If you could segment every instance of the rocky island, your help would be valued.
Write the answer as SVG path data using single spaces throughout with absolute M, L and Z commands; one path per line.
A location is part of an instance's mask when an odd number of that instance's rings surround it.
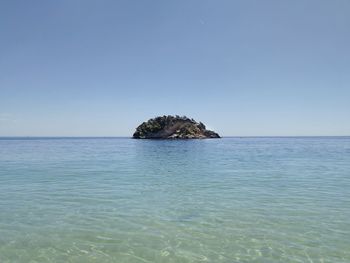
M 216 132 L 206 129 L 205 125 L 201 122 L 197 122 L 193 119 L 188 118 L 185 116 L 173 116 L 169 115 L 167 116 L 162 116 L 151 119 L 143 123 L 137 127 L 135 133 L 133 134 L 133 138 L 138 139 L 194 139 L 217 138 L 221 138 Z

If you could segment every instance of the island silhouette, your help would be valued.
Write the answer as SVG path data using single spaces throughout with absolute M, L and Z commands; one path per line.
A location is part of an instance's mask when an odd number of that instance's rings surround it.
M 137 127 L 135 133 L 133 134 L 133 138 L 138 139 L 199 139 L 216 138 L 220 138 L 219 134 L 211 130 L 207 130 L 205 125 L 201 122 L 197 122 L 193 119 L 185 116 L 181 116 L 164 115 L 147 120 L 149 121 L 144 122 Z

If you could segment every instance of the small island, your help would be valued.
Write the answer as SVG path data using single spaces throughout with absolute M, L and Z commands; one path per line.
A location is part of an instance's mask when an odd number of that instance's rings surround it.
M 185 116 L 180 117 L 179 115 L 173 116 L 170 115 L 166 116 L 158 116 L 160 117 L 153 118 L 143 123 L 137 127 L 135 133 L 133 134 L 133 138 L 138 139 L 197 139 L 216 138 L 220 138 L 219 134 L 211 130 L 207 130 L 205 126 L 202 122 L 198 122 Z

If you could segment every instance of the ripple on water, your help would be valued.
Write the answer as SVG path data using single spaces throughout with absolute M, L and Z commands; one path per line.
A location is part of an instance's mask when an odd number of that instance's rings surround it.
M 225 138 L 221 140 L 202 141 L 140 141 L 125 139 L 0 140 L 0 262 L 237 262 L 350 262 L 350 176 L 350 137 L 337 138 Z

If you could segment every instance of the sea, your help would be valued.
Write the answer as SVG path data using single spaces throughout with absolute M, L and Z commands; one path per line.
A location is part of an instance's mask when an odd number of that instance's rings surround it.
M 32 263 L 37 262 L 129 262 L 163 262 L 213 262 L 217 263 L 252 262 L 265 263 L 284 262 L 328 262 L 333 263 L 350 262 L 350 137 L 227 137 L 220 139 L 194 140 L 140 140 L 128 138 L 19 138 L 1 137 L 0 142 L 0 262 Z

